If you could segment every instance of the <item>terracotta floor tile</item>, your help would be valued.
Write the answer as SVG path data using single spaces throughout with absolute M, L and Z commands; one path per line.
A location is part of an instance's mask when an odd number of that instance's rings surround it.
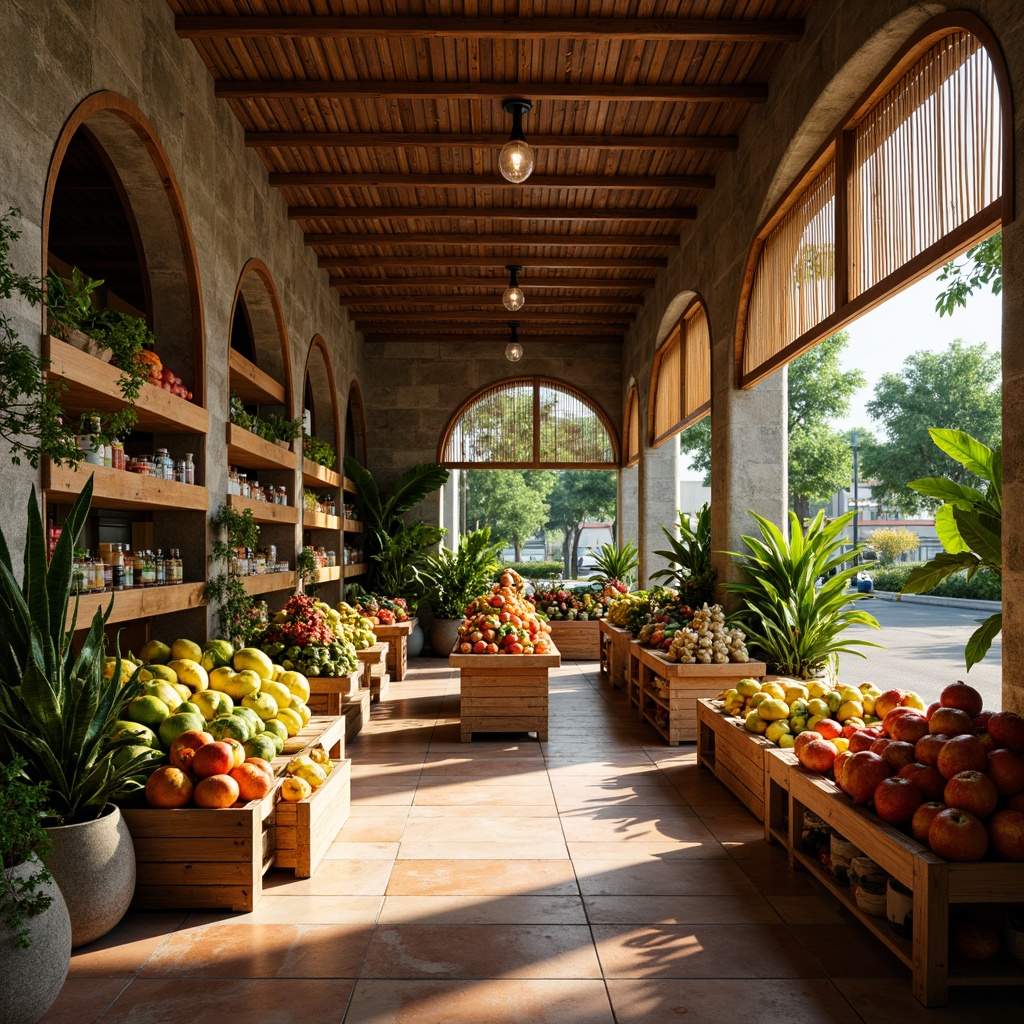
M 605 978 L 694 978 L 783 979 L 824 977 L 824 972 L 782 924 L 652 926 L 643 924 L 631 926 L 594 926 L 593 930 Z
M 297 879 L 290 871 L 272 870 L 264 879 L 264 891 L 291 896 L 305 895 L 318 896 L 372 896 L 384 894 L 392 865 L 391 861 L 378 861 L 362 862 L 342 860 L 324 860 L 311 879 Z
M 713 842 L 715 837 L 696 817 L 686 815 L 684 810 L 679 808 L 660 809 L 656 808 L 638 809 L 631 813 L 614 807 L 597 812 L 563 812 L 560 817 L 566 840 L 573 842 L 654 842 L 667 841 Z
M 353 808 L 364 806 L 380 805 L 387 806 L 411 806 L 415 793 L 415 786 L 406 784 L 397 785 L 379 784 L 370 783 L 365 781 L 360 781 L 352 783 L 351 790 L 351 804 Z
M 550 802 L 531 806 L 517 803 L 482 805 L 471 804 L 461 805 L 448 805 L 414 804 L 409 811 L 409 821 L 418 819 L 473 818 L 482 813 L 501 816 L 558 819 L 558 810 L 554 803 Z M 509 799 L 515 799 L 513 790 L 513 796 Z
M 501 843 L 476 841 L 472 842 L 466 841 L 454 844 L 444 840 L 431 840 L 420 842 L 402 842 L 397 863 L 406 860 L 424 860 L 455 859 L 472 860 L 491 859 L 498 855 L 506 861 L 523 860 L 569 860 L 569 855 L 565 843 L 556 841 L 536 842 L 529 841 Z
M 788 979 L 783 983 L 769 984 L 759 980 L 704 979 L 668 980 L 667 979 L 610 980 L 607 984 L 617 1021 L 621 1024 L 677 1024 L 681 1019 L 691 1024 L 825 1024 L 858 1024 L 859 1019 L 832 984 L 824 980 Z
M 839 903 L 828 893 L 819 895 L 813 891 L 799 895 L 778 895 L 768 892 L 765 897 L 785 923 L 793 925 L 826 925 L 831 926 L 850 924 L 851 918 L 842 912 Z
M 410 818 L 403 835 L 402 845 L 429 842 L 446 842 L 458 847 L 468 843 L 488 843 L 511 844 L 519 842 L 542 843 L 563 843 L 562 822 L 556 817 L 545 818 L 531 817 L 521 818 L 493 813 L 491 808 L 481 809 L 478 814 L 469 816 L 459 815 L 440 818 Z
M 88 1024 L 97 1020 L 106 1008 L 112 1003 L 127 984 L 125 979 L 82 978 L 78 979 L 69 978 L 65 983 L 58 997 L 38 1024 Z
M 832 953 L 826 951 L 813 933 L 822 930 L 798 926 L 794 931 L 809 956 L 817 960 L 828 975 L 835 980 L 844 979 L 897 977 L 909 979 L 909 971 L 887 948 L 858 921 L 851 918 L 846 923 L 830 926 L 827 931 Z
M 721 895 L 753 897 L 758 891 L 736 866 L 726 861 L 714 860 L 695 860 L 689 861 L 652 859 L 638 863 L 610 861 L 590 861 L 577 858 L 573 861 L 581 891 L 585 895 Z
M 68 978 L 130 978 L 142 967 L 155 951 L 186 919 L 186 913 L 181 911 L 130 911 L 113 930 L 95 941 L 73 951 Z
M 485 756 L 475 756 L 469 753 L 462 754 L 442 754 L 428 756 L 423 765 L 422 781 L 448 776 L 493 776 L 499 783 L 505 779 L 510 784 L 547 784 L 547 776 L 543 758 L 538 754 L 532 757 L 512 756 L 505 757 Z
M 865 1024 L 974 1024 L 983 1020 L 995 1024 L 1008 1024 L 1019 1021 L 1021 1014 L 1021 987 L 980 986 L 950 987 L 947 1006 L 924 1008 L 912 995 L 909 978 L 863 978 L 859 979 L 840 979 L 835 982 L 836 988 L 849 1002 Z
M 407 813 L 404 808 L 400 819 L 389 819 L 352 815 L 334 839 L 334 843 L 392 843 L 400 840 L 404 831 L 407 819 Z
M 387 896 L 379 920 L 379 924 L 559 924 L 584 925 L 588 922 L 579 896 Z
M 567 860 L 538 861 L 534 860 L 508 861 L 493 858 L 478 860 L 437 859 L 424 861 L 396 860 L 387 889 L 387 895 L 578 895 L 579 891 L 571 863 Z
M 546 806 L 555 812 L 555 801 L 549 785 L 486 785 L 467 782 L 474 777 L 452 776 L 449 784 L 438 784 L 435 779 L 431 784 L 420 783 L 413 801 L 414 806 L 455 806 L 469 804 L 482 807 L 518 805 L 525 806 Z
M 613 1021 L 604 984 L 594 980 L 489 980 L 479 981 L 391 981 L 359 980 L 344 1024 L 437 1024 L 441 1020 L 447 1024 L 556 1024 L 609 1024 Z
M 446 925 L 402 925 L 378 926 L 370 945 L 361 977 L 368 978 L 597 978 L 601 976 L 589 928 L 584 925 L 480 925 L 468 924 Z
M 554 798 L 561 810 L 598 810 L 609 807 L 658 806 L 687 806 L 676 790 L 670 784 L 649 782 L 629 784 L 629 777 L 611 784 L 605 783 L 588 784 L 579 777 L 566 778 L 561 776 L 552 783 Z
M 778 924 L 779 917 L 770 902 L 758 893 L 745 896 L 624 896 L 584 896 L 583 901 L 591 924 L 683 925 L 728 924 Z
M 713 840 L 677 840 L 661 839 L 653 842 L 631 840 L 621 841 L 567 842 L 570 857 L 574 859 L 597 860 L 604 859 L 622 861 L 640 861 L 652 857 L 664 860 L 725 859 L 729 856 L 725 849 Z
M 183 927 L 190 928 L 223 924 L 275 925 L 280 924 L 315 925 L 354 925 L 373 926 L 383 903 L 383 895 L 330 897 L 301 895 L 280 895 L 281 889 L 265 893 L 252 912 L 240 914 L 209 911 L 192 911 L 186 919 Z
M 222 1024 L 242 1018 L 261 1024 L 295 1024 L 298 1019 L 304 1024 L 339 1024 L 354 987 L 354 981 L 301 978 L 264 980 L 141 979 L 130 983 L 103 1019 L 103 1024 L 193 1024 Z
M 372 926 L 300 925 L 278 923 L 271 927 L 260 924 L 230 924 L 184 929 L 171 935 L 144 967 L 140 978 L 331 978 L 354 977 L 358 974 L 373 931 Z
M 355 842 L 346 838 L 342 839 L 340 835 L 330 847 L 324 856 L 329 859 L 346 860 L 392 860 L 397 856 L 399 845 L 398 841 L 388 842 Z

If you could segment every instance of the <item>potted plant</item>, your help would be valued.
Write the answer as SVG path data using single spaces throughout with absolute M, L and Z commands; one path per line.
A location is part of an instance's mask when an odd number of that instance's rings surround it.
M 19 978 L 19 983 L 0 986 L 0 1019 L 7 1024 L 32 1024 L 44 1014 L 58 996 L 70 966 L 71 928 L 67 908 L 60 891 L 42 861 L 49 849 L 49 838 L 41 822 L 46 810 L 46 787 L 33 784 L 23 776 L 24 761 L 17 758 L 7 764 L 0 763 L 0 864 L 3 874 L 0 890 L 0 977 L 7 979 Z
M 71 594 L 73 550 L 89 510 L 92 493 L 91 477 L 71 508 L 48 565 L 46 557 L 46 535 L 33 488 L 29 501 L 24 578 L 19 586 L 4 535 L 0 530 L 0 715 L 0 760 L 24 759 L 27 778 L 47 786 L 51 817 L 46 824 L 53 848 L 46 862 L 64 893 L 72 923 L 73 944 L 77 946 L 105 934 L 120 920 L 130 903 L 135 883 L 135 857 L 130 835 L 114 801 L 141 788 L 136 776 L 152 759 L 151 752 L 122 751 L 133 739 L 111 739 L 127 703 L 142 690 L 137 672 L 123 685 L 119 647 L 112 664 L 106 667 L 104 627 L 111 609 L 97 610 L 76 654 L 72 646 L 77 608 L 67 608 Z
M 837 672 L 839 653 L 863 654 L 856 647 L 881 646 L 865 640 L 844 638 L 843 631 L 853 623 L 878 628 L 878 622 L 869 613 L 851 608 L 850 604 L 866 595 L 846 593 L 849 579 L 857 573 L 857 566 L 852 564 L 862 545 L 847 549 L 841 532 L 852 519 L 853 512 L 828 522 L 820 511 L 804 533 L 798 517 L 790 511 L 790 540 L 771 522 L 750 511 L 760 529 L 761 538 L 742 536 L 749 553 L 727 552 L 737 558 L 744 580 L 726 584 L 726 590 L 742 598 L 744 606 L 732 619 L 745 632 L 747 645 L 753 655 L 763 657 L 771 671 L 804 679 Z M 821 577 L 825 580 L 819 589 L 814 582 Z
M 659 526 L 671 545 L 671 550 L 660 550 L 653 553 L 666 559 L 671 566 L 652 573 L 650 578 L 678 591 L 688 604 L 695 608 L 713 602 L 715 576 L 711 566 L 711 518 L 709 505 L 705 503 L 695 514 L 696 526 L 692 526 L 690 515 L 680 511 L 678 515 L 679 538 L 674 537 L 663 525 Z
M 635 545 L 631 539 L 621 549 L 613 544 L 603 543 L 595 560 L 596 572 L 589 577 L 589 581 L 605 587 L 620 583 L 628 586 L 636 581 L 636 573 L 639 562 L 639 554 Z
M 425 598 L 431 606 L 434 616 L 430 631 L 430 641 L 435 654 L 447 656 L 454 648 L 465 607 L 476 597 L 486 590 L 500 566 L 500 545 L 491 543 L 489 526 L 463 535 L 454 551 L 444 548 L 427 556 L 421 575 L 425 589 Z

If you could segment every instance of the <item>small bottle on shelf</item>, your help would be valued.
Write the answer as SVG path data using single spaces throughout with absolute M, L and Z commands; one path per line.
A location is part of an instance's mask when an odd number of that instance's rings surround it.
M 146 550 L 142 555 L 141 585 L 145 587 L 150 587 L 156 585 L 156 573 L 155 556 L 151 550 Z
M 177 460 L 174 465 L 174 481 L 178 483 L 186 483 L 185 464 L 183 460 Z
M 111 549 L 110 561 L 111 567 L 111 585 L 113 590 L 119 591 L 124 589 L 124 556 L 121 544 L 112 544 Z
M 112 468 L 122 471 L 126 469 L 126 462 L 123 442 L 115 438 L 111 443 L 112 453 Z
M 135 556 L 127 546 L 123 546 L 123 562 L 124 568 L 123 585 L 124 589 L 132 589 L 135 585 L 135 578 L 134 574 L 135 568 Z
M 185 453 L 185 483 L 192 485 L 195 485 L 195 467 L 193 459 L 193 453 Z
M 168 583 L 175 584 L 179 584 L 183 582 L 183 564 L 179 549 L 172 549 L 170 555 L 170 559 L 168 563 Z
M 156 585 L 164 585 L 168 582 L 167 577 L 167 563 L 162 549 L 158 549 L 156 553 L 154 561 L 155 565 L 154 571 L 155 581 Z

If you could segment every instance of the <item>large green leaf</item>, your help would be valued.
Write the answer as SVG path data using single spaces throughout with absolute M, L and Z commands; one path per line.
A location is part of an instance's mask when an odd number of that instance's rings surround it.
M 936 534 L 947 553 L 956 554 L 970 550 L 970 545 L 966 542 L 961 534 L 954 515 L 955 506 L 950 504 L 944 504 L 936 511 L 935 520 Z
M 988 651 L 996 635 L 1000 632 L 1002 625 L 1002 613 L 998 612 L 982 621 L 980 627 L 972 634 L 965 648 L 965 660 L 967 670 L 984 658 Z
M 926 564 L 913 569 L 902 589 L 902 593 L 915 594 L 927 593 L 932 590 L 947 577 L 961 570 L 973 571 L 980 565 L 977 558 L 970 550 L 956 553 L 943 552 L 938 554 Z
M 991 483 L 994 478 L 993 452 L 984 444 L 962 431 L 950 429 L 930 428 L 929 433 L 936 446 L 975 475 Z
M 959 503 L 965 508 L 987 503 L 987 498 L 982 492 L 974 488 L 943 478 L 922 478 L 908 482 L 908 487 L 928 497 L 945 502 Z
M 969 547 L 981 560 L 984 564 L 995 572 L 1000 574 L 1002 564 L 1001 519 L 954 507 L 953 516 L 960 535 Z
M 422 500 L 445 484 L 450 475 L 447 469 L 436 463 L 428 463 L 412 467 L 404 473 L 394 485 L 390 494 L 384 504 L 382 517 L 385 527 L 409 511 Z

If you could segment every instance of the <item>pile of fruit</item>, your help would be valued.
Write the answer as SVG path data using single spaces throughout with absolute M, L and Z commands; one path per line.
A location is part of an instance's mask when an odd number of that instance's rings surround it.
M 637 609 L 648 609 L 649 591 L 637 591 L 632 593 L 625 593 L 613 598 L 609 606 L 606 618 L 608 622 L 621 628 L 629 628 L 631 620 L 638 614 Z
M 892 690 L 877 697 L 873 708 L 882 721 L 851 733 L 844 750 L 818 731 L 807 730 L 796 739 L 793 749 L 803 767 L 825 773 L 831 770 L 839 788 L 857 804 L 870 805 L 883 821 L 907 831 L 941 857 L 956 862 L 976 862 L 989 854 L 1008 861 L 1024 861 L 1024 719 L 1012 712 L 984 712 L 979 691 L 959 681 L 946 687 L 937 702 L 924 709 L 907 705 L 904 691 Z
M 684 664 L 705 664 L 746 663 L 749 657 L 744 641 L 746 636 L 740 630 L 726 627 L 724 610 L 719 605 L 709 606 L 705 603 L 701 609 L 692 612 L 688 606 L 658 613 L 656 620 L 641 627 L 638 637 L 639 642 L 664 652 L 664 657 L 669 661 Z M 678 619 L 672 619 L 673 614 L 678 615 Z
M 838 750 L 844 750 L 852 734 L 876 723 L 876 701 L 884 695 L 878 686 L 865 681 L 859 687 L 834 685 L 824 680 L 801 681 L 792 679 L 764 682 L 747 677 L 719 695 L 725 714 L 743 717 L 745 728 L 784 748 L 792 748 L 796 737 L 807 730 L 815 730 L 831 741 L 838 741 Z M 924 711 L 925 703 L 916 693 L 899 691 L 906 705 Z M 892 707 L 893 691 L 884 696 L 882 708 Z
M 408 602 L 403 598 L 391 598 L 360 592 L 354 598 L 354 608 L 361 615 L 369 619 L 372 624 L 390 625 L 408 620 L 409 616 Z
M 283 750 L 287 737 L 295 735 L 310 721 L 308 680 L 302 675 L 273 664 L 263 652 L 252 648 L 235 649 L 227 640 L 211 640 L 202 646 L 183 638 L 169 646 L 154 639 L 139 652 L 143 663 L 122 663 L 122 681 L 138 668 L 141 693 L 127 703 L 123 720 L 116 722 L 110 738 L 132 740 L 115 754 L 119 763 L 148 755 L 145 772 L 151 779 L 154 769 L 174 769 L 179 775 L 163 770 L 152 790 L 145 775 L 137 781 L 147 786 L 147 799 L 155 806 L 184 806 L 193 798 L 197 806 L 227 806 L 239 799 L 258 799 L 258 784 L 245 784 L 244 778 L 253 773 L 242 765 L 248 761 L 268 763 Z M 241 790 L 229 801 L 232 786 L 221 779 L 200 789 L 197 780 L 232 774 L 234 768 Z M 203 754 L 196 769 L 192 767 L 193 752 L 210 743 L 215 747 Z M 231 755 L 229 768 L 221 746 L 226 746 Z M 115 667 L 108 661 L 107 670 L 112 673 Z
M 272 620 L 259 643 L 262 652 L 286 670 L 299 672 L 309 676 L 340 677 L 348 675 L 358 668 L 355 646 L 339 634 L 341 613 L 308 595 L 300 594 L 290 598 Z
M 245 758 L 241 745 L 235 741 L 216 741 L 208 732 L 189 731 L 176 738 L 169 753 L 170 764 L 159 766 L 148 777 L 144 791 L 149 806 L 160 808 L 179 808 L 192 805 L 202 808 L 227 808 L 240 801 L 263 799 L 273 788 L 275 780 L 271 766 L 267 761 L 256 757 Z
M 538 590 L 527 599 L 534 604 L 536 609 L 552 621 L 565 621 L 598 619 L 604 617 L 613 599 L 606 588 L 599 590 Z
M 459 640 L 456 651 L 463 654 L 545 654 L 550 652 L 549 629 L 547 623 L 537 617 L 535 606 L 524 596 L 525 584 L 519 574 L 511 570 L 505 570 L 490 593 L 479 596 L 467 607 L 465 618 L 458 630 Z
M 193 394 L 184 385 L 182 378 L 173 373 L 169 368 L 164 367 L 159 356 L 152 349 L 145 349 L 140 353 L 138 358 L 140 363 L 144 364 L 148 375 L 148 382 L 178 397 L 188 400 L 193 399 Z
M 376 643 L 376 636 L 373 631 L 373 622 L 348 603 L 342 601 L 336 605 L 334 610 L 338 616 L 337 620 L 332 620 L 332 624 L 339 636 L 353 645 L 356 651 L 368 649 Z
M 286 766 L 284 779 L 281 786 L 281 798 L 289 802 L 298 802 L 308 798 L 324 783 L 334 767 L 323 747 L 314 747 L 307 752 L 292 758 Z

